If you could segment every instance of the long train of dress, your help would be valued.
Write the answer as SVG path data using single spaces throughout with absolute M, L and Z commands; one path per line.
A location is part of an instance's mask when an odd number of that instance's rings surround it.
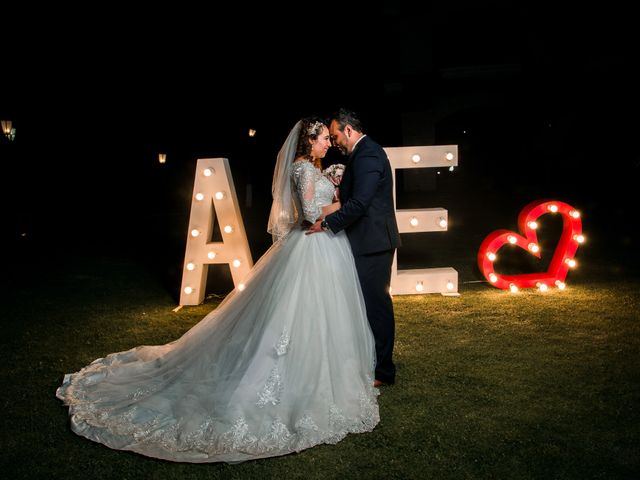
M 98 359 L 78 372 L 66 375 L 56 394 L 68 406 L 73 432 L 115 449 L 130 450 L 144 455 L 174 461 L 197 462 L 235 462 L 296 452 L 321 443 L 337 443 L 349 433 L 371 431 L 379 421 L 377 390 L 372 386 L 375 361 L 375 349 L 349 244 L 344 232 L 307 235 L 297 227 L 273 245 L 254 266 L 242 292 L 234 289 L 218 307 L 176 341 L 162 346 L 142 346 Z

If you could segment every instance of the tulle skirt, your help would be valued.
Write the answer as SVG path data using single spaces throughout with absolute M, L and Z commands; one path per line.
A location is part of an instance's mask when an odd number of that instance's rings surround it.
M 337 443 L 349 433 L 371 431 L 379 421 L 377 390 L 372 386 L 375 363 L 374 341 L 368 322 L 352 254 L 345 234 L 319 233 L 308 235 L 295 228 L 285 238 L 274 244 L 254 266 L 242 291 L 235 290 L 213 311 L 175 342 L 159 346 L 142 346 L 100 358 L 78 372 L 66 375 L 56 394 L 68 406 L 72 430 L 77 434 L 115 449 L 130 450 L 152 457 L 181 462 L 236 462 L 297 452 L 321 443 Z

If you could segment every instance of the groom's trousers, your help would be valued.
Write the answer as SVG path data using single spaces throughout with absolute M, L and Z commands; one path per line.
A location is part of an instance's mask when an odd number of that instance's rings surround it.
M 371 254 L 354 256 L 356 266 L 363 294 L 369 322 L 375 339 L 376 355 L 376 368 L 375 373 L 376 379 L 389 384 L 394 384 L 396 370 L 392 359 L 395 331 L 395 324 L 392 299 L 389 292 L 392 265 L 395 249 Z

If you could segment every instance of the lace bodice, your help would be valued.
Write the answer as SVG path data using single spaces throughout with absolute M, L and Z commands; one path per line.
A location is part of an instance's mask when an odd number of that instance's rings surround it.
M 301 211 L 305 220 L 313 223 L 319 218 L 323 206 L 330 205 L 333 200 L 335 189 L 333 183 L 308 161 L 297 161 L 292 164 L 291 176 L 296 192 L 296 205 L 299 211 Z

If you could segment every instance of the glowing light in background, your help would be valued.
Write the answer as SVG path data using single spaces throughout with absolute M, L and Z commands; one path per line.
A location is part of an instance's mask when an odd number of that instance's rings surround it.
M 391 284 L 394 295 L 403 295 L 437 293 L 447 296 L 458 296 L 458 272 L 451 267 L 398 269 L 398 250 L 393 257 Z M 431 169 L 445 168 L 450 171 L 458 165 L 458 145 L 438 145 L 436 146 L 385 147 L 392 169 L 394 207 L 396 196 L 396 170 Z M 396 208 L 396 218 L 400 234 L 414 234 L 426 232 L 438 232 L 445 233 L 448 229 L 448 213 L 445 208 L 438 207 L 434 208 Z
M 224 158 L 198 159 L 195 174 L 190 216 L 181 290 L 180 305 L 198 305 L 204 301 L 209 268 L 202 268 L 209 264 L 227 264 L 234 266 L 230 270 L 234 285 L 241 292 L 244 281 L 253 265 L 252 258 L 247 239 L 229 165 L 228 159 Z M 223 241 L 215 242 L 211 241 L 216 219 L 223 233 Z M 215 198 L 216 202 L 202 201 L 206 198 Z
M 490 284 L 498 288 L 511 290 L 525 288 L 537 288 L 543 292 L 554 285 L 562 291 L 565 287 L 565 279 L 569 270 L 576 267 L 577 263 L 574 257 L 579 245 L 585 243 L 585 238 L 582 232 L 582 224 L 579 211 L 570 205 L 559 201 L 536 200 L 523 208 L 518 217 L 518 226 L 523 235 L 507 230 L 497 230 L 488 235 L 481 244 L 477 257 L 478 265 L 483 274 Z M 563 217 L 563 229 L 547 271 L 509 275 L 503 275 L 495 271 L 495 256 L 500 248 L 506 245 L 512 245 L 526 251 L 540 259 L 541 255 L 541 249 L 537 238 L 539 227 L 538 218 L 548 213 L 559 214 Z

